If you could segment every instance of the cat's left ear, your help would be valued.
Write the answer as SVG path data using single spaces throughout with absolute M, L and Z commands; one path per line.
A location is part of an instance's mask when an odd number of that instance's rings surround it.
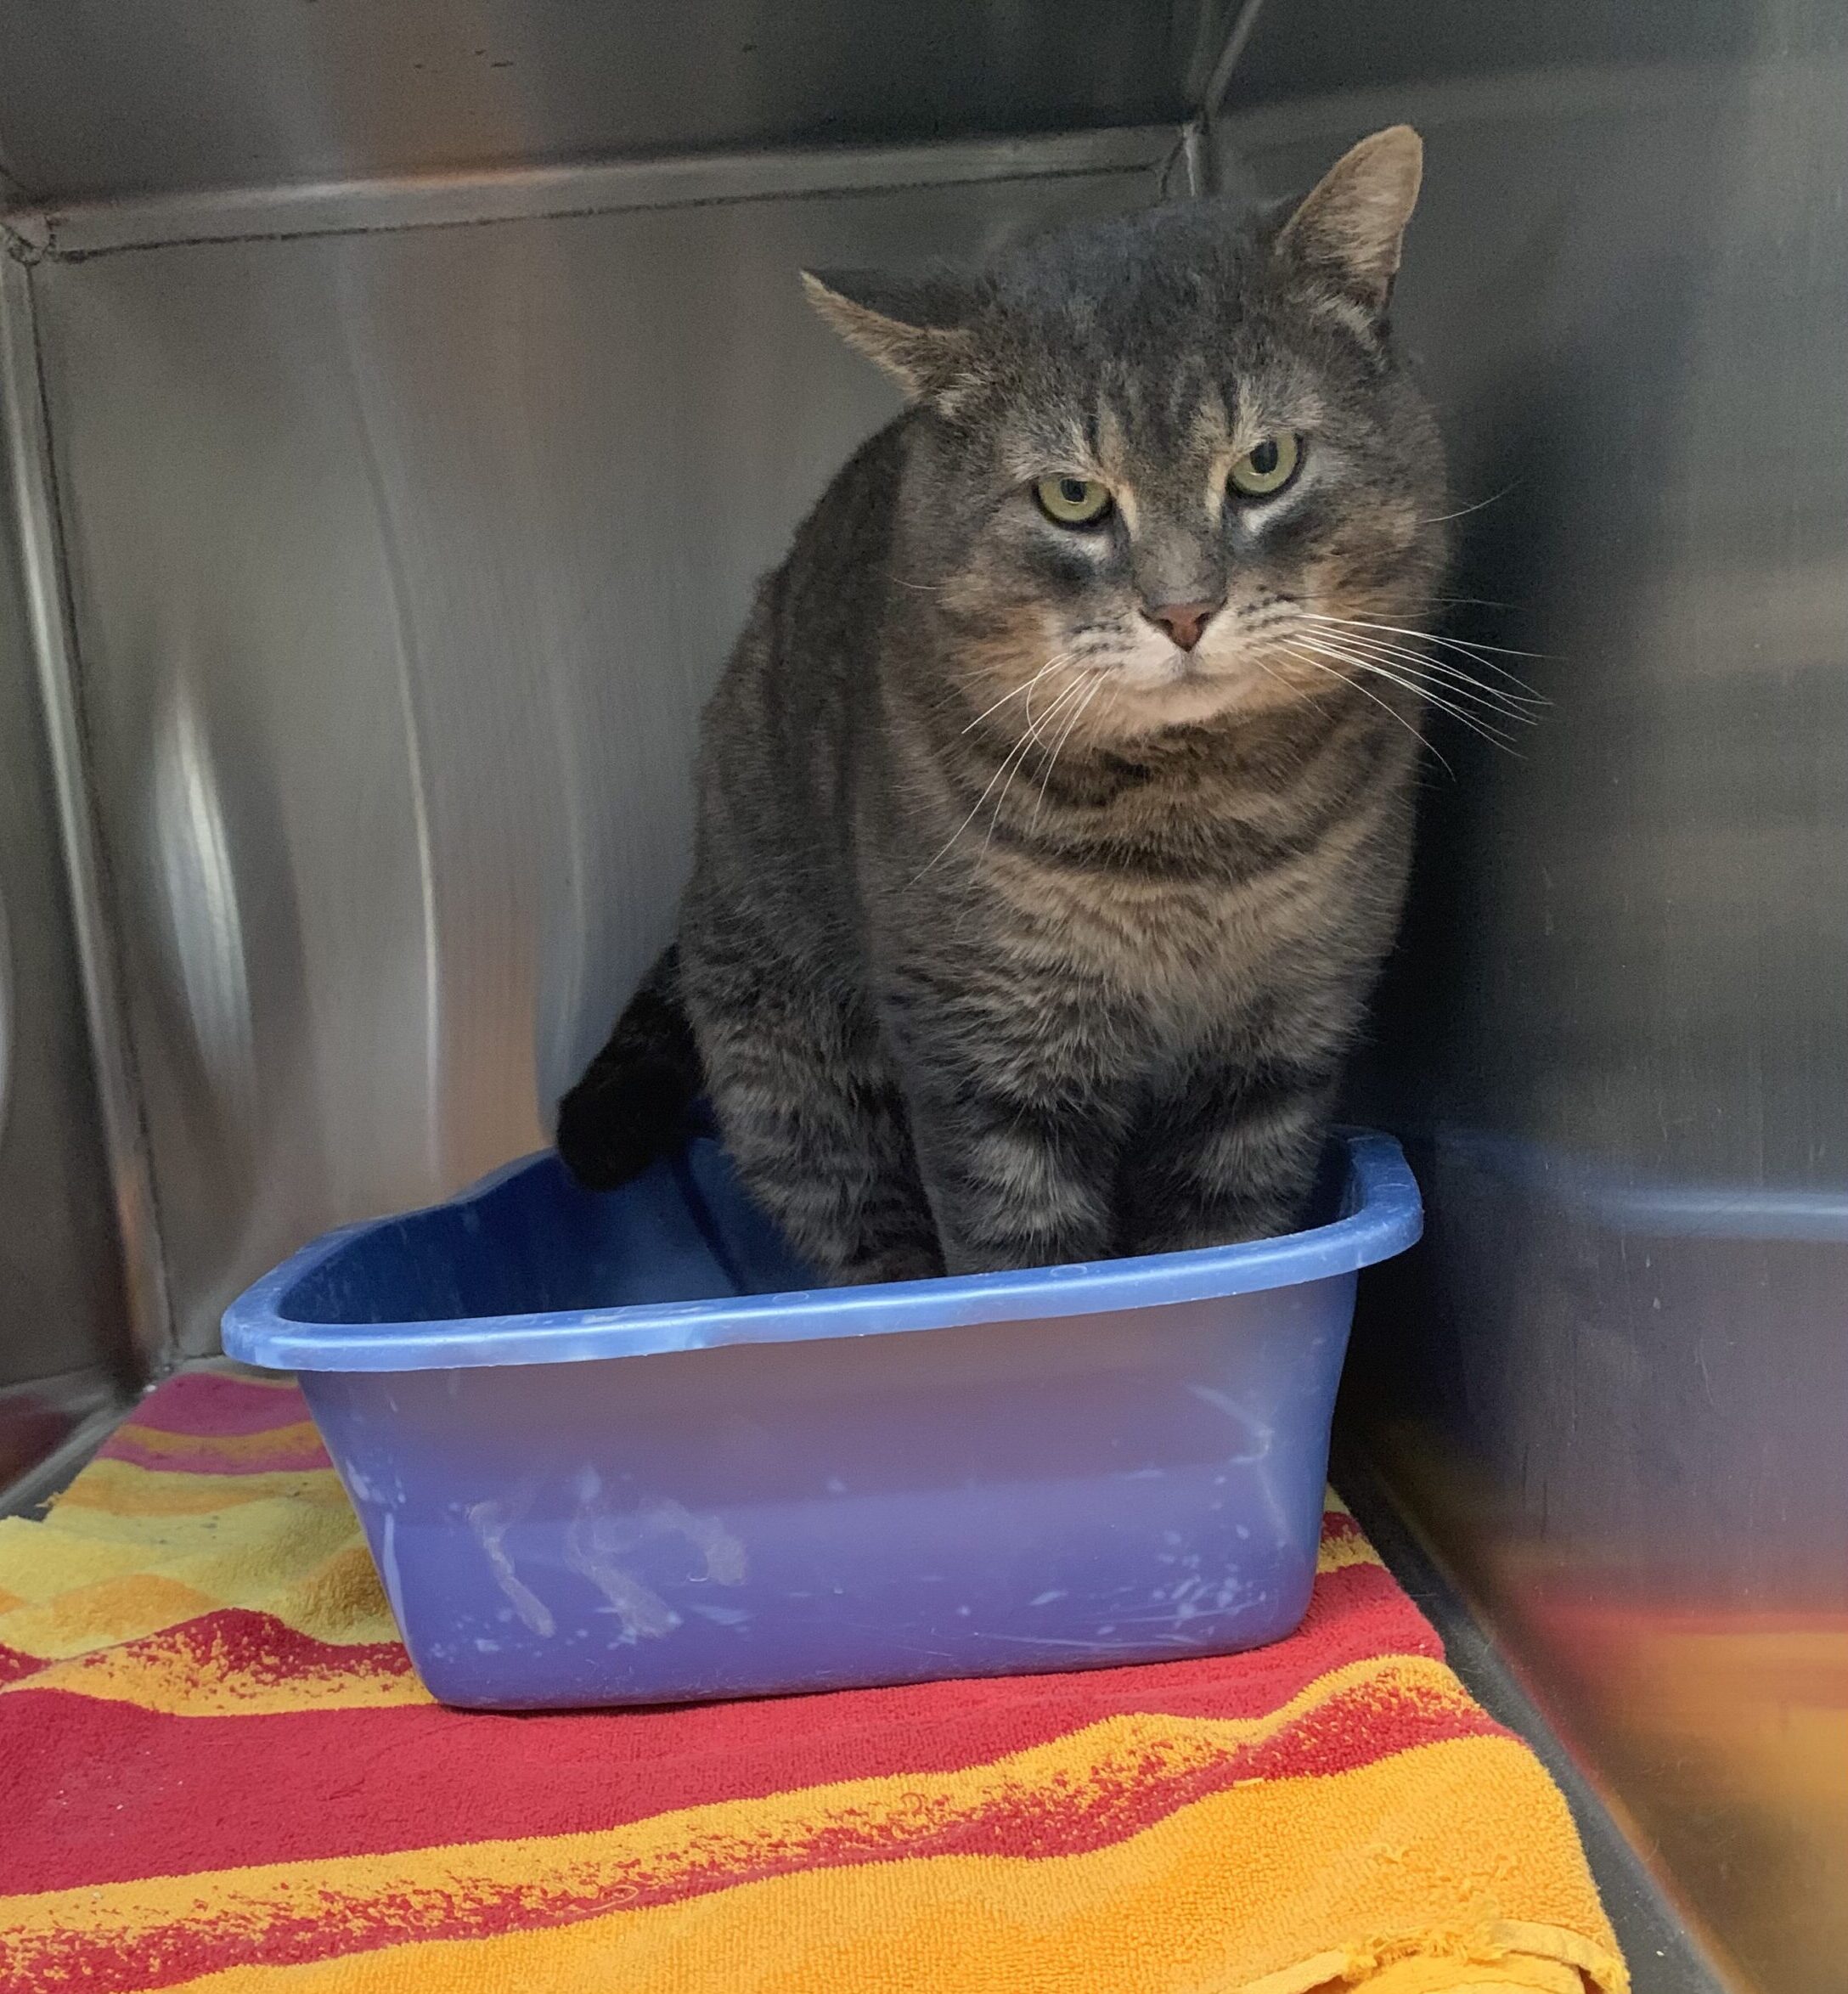
M 1383 130 L 1360 142 L 1337 163 L 1293 214 L 1277 237 L 1276 251 L 1358 301 L 1376 316 L 1385 313 L 1400 264 L 1403 235 L 1415 206 L 1422 179 L 1423 144 L 1416 131 L 1403 124 Z
M 803 272 L 803 283 L 811 304 L 850 346 L 870 358 L 900 384 L 910 400 L 928 402 L 947 412 L 979 380 L 973 339 L 962 324 L 974 304 L 964 288 L 948 278 L 938 277 L 905 282 L 862 271 Z

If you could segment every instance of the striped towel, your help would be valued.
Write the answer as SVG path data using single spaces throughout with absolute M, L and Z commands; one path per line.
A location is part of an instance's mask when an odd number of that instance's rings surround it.
M 0 1525 L 0 1990 L 109 1994 L 177 1987 L 228 1994 L 1327 1994 L 1619 1993 L 1627 1980 L 1561 1798 L 1527 1747 L 1491 1721 L 1444 1665 L 1436 1639 L 1339 1505 L 1330 1501 L 1313 1607 L 1301 1632 L 1264 1652 L 1150 1666 L 647 1712 L 495 1716 L 434 1705 L 409 1669 L 349 1507 L 292 1385 L 211 1371 L 174 1378 L 155 1393 L 42 1519 Z

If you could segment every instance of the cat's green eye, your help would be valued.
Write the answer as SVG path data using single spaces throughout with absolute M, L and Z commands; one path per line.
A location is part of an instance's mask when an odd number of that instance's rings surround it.
M 1251 499 L 1276 496 L 1293 481 L 1301 463 L 1300 437 L 1288 431 L 1262 441 L 1233 464 L 1230 474 L 1230 484 L 1237 495 Z
M 1056 523 L 1070 527 L 1086 527 L 1101 523 L 1112 510 L 1113 503 L 1111 489 L 1101 482 L 1066 476 L 1041 478 L 1032 487 L 1035 500 L 1045 515 Z

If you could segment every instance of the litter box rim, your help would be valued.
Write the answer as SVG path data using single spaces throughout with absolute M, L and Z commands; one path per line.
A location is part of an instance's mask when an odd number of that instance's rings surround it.
M 450 1201 L 337 1229 L 313 1242 L 251 1286 L 223 1312 L 222 1333 L 227 1355 L 260 1367 L 293 1372 L 387 1372 L 570 1362 L 1016 1322 L 1220 1300 L 1339 1280 L 1406 1249 L 1421 1236 L 1423 1214 L 1417 1186 L 1397 1141 L 1385 1134 L 1344 1128 L 1331 1137 L 1346 1158 L 1340 1219 L 1262 1242 L 1000 1273 L 588 1310 L 402 1322 L 327 1323 L 301 1320 L 286 1312 L 288 1295 L 329 1260 L 367 1236 L 431 1212 L 476 1203 L 521 1174 L 558 1166 L 550 1151 L 523 1158 L 499 1169 Z

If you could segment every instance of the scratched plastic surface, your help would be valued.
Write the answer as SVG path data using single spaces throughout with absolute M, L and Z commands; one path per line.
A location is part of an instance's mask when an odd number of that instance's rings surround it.
M 1143 1661 L 1250 1648 L 1289 1633 L 1305 1610 L 1314 1574 L 1332 1411 L 1360 1268 L 1403 1249 L 1420 1229 L 1418 1192 L 1394 1142 L 1355 1134 L 1332 1145 L 1322 1225 L 1281 1240 L 1186 1254 L 851 1290 L 817 1290 L 741 1195 L 719 1150 L 707 1141 L 610 1197 L 579 1191 L 553 1158 L 530 1158 L 445 1206 L 329 1236 L 256 1285 L 226 1314 L 226 1349 L 247 1361 L 295 1370 L 358 1512 L 413 1659 L 432 1693 L 450 1704 L 508 1709 L 678 1701 Z

